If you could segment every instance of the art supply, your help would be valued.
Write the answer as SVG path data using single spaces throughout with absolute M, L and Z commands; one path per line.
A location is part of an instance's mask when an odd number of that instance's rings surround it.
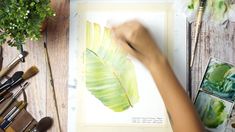
M 17 102 L 15 106 L 4 116 L 3 120 L 5 120 L 11 116 L 17 109 L 22 103 L 23 105 L 23 101 L 19 101 L 21 102 Z
M 14 94 L 10 92 L 5 95 L 1 97 L 0 98 L 0 103 L 1 103 L 5 100 L 12 96 Z
M 45 132 L 49 129 L 50 129 L 53 123 L 53 119 L 50 117 L 45 117 L 41 119 L 35 127 L 31 130 L 29 131 L 32 132 Z
M 194 104 L 198 114 L 201 119 L 202 123 L 205 127 L 206 130 L 213 132 L 223 132 L 230 126 L 229 122 L 229 118 L 232 113 L 234 106 L 235 94 L 234 89 L 235 81 L 234 83 L 235 77 L 235 66 L 217 59 L 211 58 L 207 66 L 196 97 L 195 100 Z
M 9 117 L 2 122 L 4 123 L 1 123 L 0 128 L 4 129 L 4 130 L 11 124 L 14 119 L 19 113 L 22 109 L 26 107 L 27 103 L 23 102 Z
M 21 76 L 18 80 L 14 80 L 14 82 L 12 82 L 10 86 L 4 89 L 0 94 L 0 96 L 3 96 L 4 95 L 12 88 L 19 85 L 21 83 L 37 74 L 39 71 L 37 67 L 35 66 L 33 66 L 27 70 L 22 76 L 22 78 Z
M 199 10 L 198 11 L 195 30 L 195 35 L 193 43 L 192 47 L 193 46 L 191 59 L 190 66 L 191 67 L 193 66 L 195 55 L 196 53 L 198 40 L 200 32 L 202 21 L 203 15 L 206 5 L 207 0 L 200 0 Z
M 52 89 L 53 93 L 53 98 L 56 110 L 56 113 L 58 121 L 59 128 L 60 132 L 62 132 L 61 126 L 59 113 L 57 101 L 56 96 L 55 90 L 54 81 L 52 73 L 50 61 L 48 52 L 46 43 L 44 41 L 44 51 L 46 59 L 45 57 L 45 59 L 47 64 L 48 70 L 49 68 L 49 73 L 50 85 Z
M 23 77 L 21 76 L 25 73 L 22 71 L 18 71 L 14 73 L 12 77 L 11 77 L 5 82 L 1 85 L 0 86 L 0 92 L 9 87 L 11 87 L 11 86 L 13 83 L 21 78 Z
M 31 121 L 30 119 L 30 123 L 29 121 L 26 125 L 21 131 L 22 132 L 26 131 L 26 130 L 34 120 L 33 118 Z
M 13 96 L 1 109 L 0 107 L 0 116 L 4 113 L 9 106 L 16 100 L 23 91 L 29 84 L 27 81 L 25 84 L 24 82 L 24 84 Z
M 21 61 L 21 59 L 27 56 L 28 52 L 24 51 L 25 52 L 20 53 L 15 59 L 4 68 L 0 71 L 0 80 L 13 68 Z

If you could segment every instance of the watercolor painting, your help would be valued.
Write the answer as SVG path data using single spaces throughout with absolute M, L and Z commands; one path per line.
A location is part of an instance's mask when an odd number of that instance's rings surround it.
M 149 31 L 154 37 L 153 38 L 158 44 L 163 53 L 168 57 L 169 61 L 180 80 L 182 85 L 186 85 L 186 40 L 186 28 L 185 26 L 186 20 L 185 16 L 176 13 L 173 6 L 174 2 L 156 1 L 151 2 L 146 0 L 130 1 L 124 1 L 116 3 L 118 1 L 99 1 L 90 0 L 86 1 L 79 1 L 72 5 L 74 9 L 72 16 L 71 24 L 72 32 L 70 33 L 71 43 L 71 66 L 78 71 L 72 73 L 77 81 L 77 89 L 70 93 L 73 95 L 74 103 L 73 107 L 76 119 L 78 129 L 85 132 L 87 128 L 91 131 L 96 131 L 109 132 L 113 130 L 117 131 L 124 127 L 128 127 L 127 131 L 137 132 L 141 128 L 146 128 L 148 132 L 159 131 L 163 131 L 170 128 L 167 112 L 161 96 L 158 90 L 157 86 L 150 73 L 143 64 L 128 54 L 124 53 L 118 45 L 111 38 L 111 27 L 133 19 L 140 21 Z M 73 62 L 77 62 L 75 66 Z
M 222 24 L 227 24 L 228 21 L 233 22 L 235 21 L 235 2 L 234 4 L 233 0 L 207 0 L 207 6 L 204 15 L 204 20 L 207 21 L 214 22 Z M 195 21 L 196 19 L 196 13 L 200 4 L 200 0 L 179 0 L 177 3 L 182 9 L 188 17 L 188 21 L 191 22 Z
M 207 130 L 208 130 L 211 132 L 221 132 L 225 130 L 226 129 L 227 121 L 228 118 L 230 114 L 231 110 L 233 106 L 233 103 L 230 102 L 216 97 L 203 92 L 199 92 L 195 102 L 196 110 L 197 110 L 202 121 Z
M 227 63 L 225 63 L 215 59 L 211 59 L 206 71 L 205 75 L 203 80 L 201 86 L 202 89 L 207 91 L 215 95 L 216 96 L 229 100 L 233 101 L 235 98 L 235 67 Z
M 86 27 L 86 49 L 85 53 L 86 61 L 86 86 L 89 91 L 99 100 L 106 106 L 115 112 L 120 112 L 124 111 L 130 107 L 132 107 L 138 102 L 139 98 L 137 85 L 135 71 L 133 64 L 127 56 L 127 54 L 122 51 L 120 46 L 112 39 L 111 32 L 109 28 L 102 27 L 98 24 L 89 22 L 87 20 Z

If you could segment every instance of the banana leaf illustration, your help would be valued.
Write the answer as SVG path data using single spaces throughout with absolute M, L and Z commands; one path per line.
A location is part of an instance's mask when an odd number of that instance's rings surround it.
M 86 49 L 85 53 L 86 71 L 86 86 L 89 91 L 99 100 L 106 106 L 115 112 L 121 112 L 126 110 L 131 107 L 138 102 L 139 98 L 137 85 L 135 71 L 134 66 L 125 53 L 121 49 L 112 39 L 111 34 L 111 30 L 107 28 L 103 28 L 99 25 L 94 23 L 86 22 Z

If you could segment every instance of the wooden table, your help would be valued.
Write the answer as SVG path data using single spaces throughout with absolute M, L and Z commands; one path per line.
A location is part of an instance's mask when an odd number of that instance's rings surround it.
M 210 57 L 215 57 L 225 61 L 226 62 L 230 62 L 231 64 L 235 64 L 235 23 L 230 23 L 225 27 L 221 25 L 209 23 L 204 22 L 206 23 L 203 23 L 202 28 L 199 39 L 198 45 L 198 49 L 195 57 L 195 61 L 193 66 L 191 70 L 191 84 L 189 84 L 192 89 L 192 94 L 193 100 L 195 97 L 198 89 L 207 65 Z M 190 45 L 190 43 L 194 35 L 194 29 L 195 25 L 193 24 L 188 26 L 188 32 L 190 33 L 188 36 L 188 41 L 189 39 L 188 45 Z
M 47 29 L 42 33 L 43 35 L 41 40 L 36 42 L 28 41 L 25 46 L 25 50 L 29 52 L 29 54 L 26 58 L 26 63 L 21 63 L 9 74 L 11 75 L 18 70 L 22 70 L 24 71 L 34 65 L 38 67 L 40 71 L 37 75 L 29 80 L 31 84 L 26 90 L 28 101 L 28 105 L 27 110 L 38 120 L 46 116 L 50 116 L 54 119 L 54 123 L 53 128 L 49 131 L 55 132 L 59 132 L 58 125 L 52 91 L 51 87 L 49 87 L 48 73 L 49 73 L 46 63 L 45 58 L 43 46 L 43 41 L 47 42 L 49 55 L 51 62 L 52 69 L 56 91 L 56 95 L 58 103 L 60 119 L 61 124 L 63 132 L 67 132 L 67 99 L 68 93 L 67 89 L 68 75 L 68 56 L 69 18 L 69 0 L 52 0 L 52 6 L 56 13 L 56 17 L 52 18 L 48 23 Z M 4 58 L 3 63 L 3 67 L 9 63 L 12 59 L 16 57 L 19 52 L 15 48 L 11 48 L 5 45 L 3 47 L 3 56 Z
M 38 120 L 45 116 L 49 116 L 53 117 L 54 121 L 54 125 L 51 131 L 58 132 L 58 125 L 55 108 L 54 102 L 52 96 L 52 90 L 49 86 L 48 75 L 48 70 L 46 66 L 45 57 L 43 49 L 43 42 L 46 41 L 48 46 L 49 53 L 56 90 L 56 95 L 58 103 L 59 108 L 61 125 L 64 132 L 67 131 L 67 99 L 68 93 L 67 89 L 68 73 L 68 54 L 69 20 L 69 0 L 52 0 L 53 7 L 56 12 L 56 17 L 49 21 L 47 30 L 44 32 L 41 40 L 37 42 L 28 41 L 24 48 L 29 52 L 29 54 L 26 59 L 26 62 L 18 65 L 10 74 L 10 75 L 15 72 L 13 71 L 22 70 L 24 71 L 33 65 L 36 65 L 40 71 L 38 75 L 29 80 L 30 84 L 26 91 L 28 98 L 28 111 Z M 225 28 L 221 26 L 214 24 L 203 23 L 198 45 L 198 50 L 195 58 L 195 62 L 191 72 L 192 77 L 189 85 L 192 89 L 193 99 L 195 96 L 201 80 L 209 58 L 212 56 L 235 64 L 235 23 L 231 23 Z M 3 57 L 4 55 L 3 66 L 4 66 L 18 54 L 18 52 L 15 48 L 11 48 L 7 46 L 4 46 Z M 194 23 L 188 27 L 189 32 L 188 39 L 189 44 L 194 35 Z

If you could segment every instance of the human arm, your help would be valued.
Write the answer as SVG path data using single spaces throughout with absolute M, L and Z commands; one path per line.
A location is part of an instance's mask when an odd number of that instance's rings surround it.
M 143 63 L 150 72 L 158 87 L 158 89 L 161 95 L 172 120 L 172 127 L 174 132 L 203 132 L 203 128 L 199 119 L 192 103 L 184 90 L 175 76 L 165 56 L 163 55 L 148 31 L 143 25 L 136 21 L 132 21 L 113 27 L 113 31 L 116 41 L 122 46 L 125 51 L 133 56 Z

